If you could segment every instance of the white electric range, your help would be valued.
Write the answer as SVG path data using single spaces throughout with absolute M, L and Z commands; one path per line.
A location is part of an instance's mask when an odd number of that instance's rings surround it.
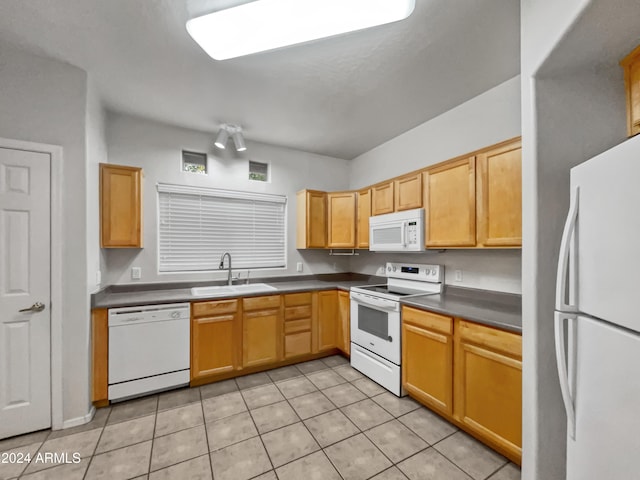
M 396 395 L 401 396 L 405 394 L 401 385 L 401 319 L 400 298 L 441 293 L 445 267 L 438 265 L 387 263 L 385 271 L 388 281 L 386 285 L 367 285 L 359 287 L 352 287 L 350 291 L 351 335 L 351 366 L 358 370 Z

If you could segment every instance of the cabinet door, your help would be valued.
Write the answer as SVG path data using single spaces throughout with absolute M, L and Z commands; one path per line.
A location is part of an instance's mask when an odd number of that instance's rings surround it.
M 640 133 L 640 46 L 638 46 L 620 63 L 624 70 L 625 83 L 627 106 L 627 124 L 628 134 L 630 137 Z
M 106 164 L 100 164 L 100 194 L 101 216 L 101 248 L 142 248 L 141 189 L 141 180 L 142 170 L 138 168 Z
M 451 416 L 453 405 L 453 340 L 452 336 L 453 322 L 452 318 L 404 307 L 402 314 L 402 377 L 403 387 L 413 396 L 425 404 L 445 415 Z
M 326 193 L 324 192 L 309 190 L 304 190 L 297 193 L 297 223 L 296 248 L 300 249 L 313 248 L 325 248 L 327 240 L 327 224 Z
M 476 221 L 475 162 L 475 156 L 470 158 L 447 163 L 441 166 L 431 169 L 423 173 L 424 203 L 426 211 L 425 231 L 426 247 L 465 247 L 476 246 Z
M 338 297 L 336 289 L 329 291 L 322 291 L 318 292 L 318 314 L 317 325 L 318 351 L 322 351 L 332 349 L 336 347 L 338 322 L 337 323 L 338 307 Z
M 337 342 L 337 347 L 343 352 L 348 355 L 350 354 L 350 301 L 349 292 L 339 291 L 338 294 L 338 319 Z
M 237 335 L 238 327 L 238 315 L 233 314 L 192 319 L 191 376 L 192 380 L 202 377 L 234 371 L 239 368 L 238 348 L 240 340 Z
M 394 182 L 389 182 L 384 184 L 372 187 L 371 189 L 372 193 L 372 216 L 390 213 L 394 211 Z
M 396 180 L 394 188 L 395 196 L 395 211 L 399 211 L 411 209 L 420 208 L 423 206 L 422 177 L 422 173 L 418 173 L 406 176 L 405 176 Z
M 369 248 L 369 218 L 371 215 L 371 189 L 367 189 L 358 192 L 357 203 L 357 248 Z
M 492 446 L 515 462 L 520 463 L 521 454 L 522 420 L 522 343 L 519 335 L 456 319 L 454 417 Z
M 477 209 L 478 245 L 489 247 L 522 246 L 522 205 L 521 142 L 518 141 L 478 154 L 477 159 Z
M 280 310 L 265 310 L 245 313 L 243 319 L 243 366 L 247 367 L 273 363 L 280 360 Z
M 356 192 L 344 192 L 342 193 L 330 193 L 327 195 L 328 213 L 328 239 L 327 246 L 333 248 L 355 248 L 356 244 Z

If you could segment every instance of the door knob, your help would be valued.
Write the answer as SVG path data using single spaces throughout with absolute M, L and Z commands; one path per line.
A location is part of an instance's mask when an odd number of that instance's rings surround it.
M 35 302 L 31 307 L 19 310 L 19 312 L 40 312 L 44 310 L 45 309 L 45 305 L 43 303 L 39 302 Z

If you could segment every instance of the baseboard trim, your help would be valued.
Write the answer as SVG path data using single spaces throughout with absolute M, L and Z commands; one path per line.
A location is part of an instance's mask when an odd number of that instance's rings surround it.
M 74 427 L 82 425 L 90 422 L 93 418 L 95 414 L 95 407 L 91 405 L 91 408 L 87 414 L 83 416 L 63 421 L 61 429 L 65 429 Z

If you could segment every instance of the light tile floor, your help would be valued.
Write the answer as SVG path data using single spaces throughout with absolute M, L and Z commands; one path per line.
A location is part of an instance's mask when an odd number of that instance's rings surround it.
M 407 480 L 520 480 L 520 469 L 506 459 L 407 397 L 399 399 L 351 368 L 345 358 L 334 356 L 327 358 L 194 388 L 168 392 L 122 403 L 98 410 L 91 424 L 61 431 L 44 431 L 0 441 L 0 479 L 63 480 L 121 479 L 280 480 L 320 479 L 325 480 Z M 29 453 L 33 458 L 45 452 L 79 454 L 81 463 L 2 463 L 2 459 Z

